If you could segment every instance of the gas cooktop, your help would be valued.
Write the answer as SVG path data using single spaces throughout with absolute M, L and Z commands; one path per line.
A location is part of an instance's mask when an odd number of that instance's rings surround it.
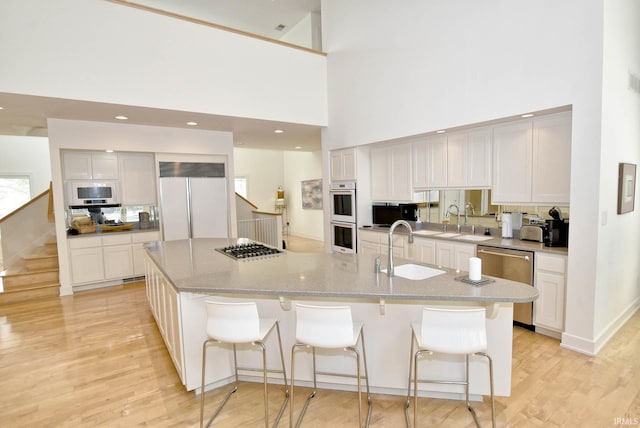
M 251 243 L 241 244 L 215 249 L 219 252 L 237 260 L 241 260 L 252 259 L 260 257 L 273 256 L 283 253 L 284 252 L 276 248 L 270 247 L 260 243 L 252 242 Z

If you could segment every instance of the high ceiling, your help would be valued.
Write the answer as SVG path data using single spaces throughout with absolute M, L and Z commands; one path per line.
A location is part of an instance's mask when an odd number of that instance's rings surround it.
M 46 118 L 52 118 L 160 126 L 191 128 L 186 122 L 197 122 L 196 129 L 234 132 L 234 143 L 237 147 L 311 151 L 320 150 L 320 128 L 312 126 L 176 111 L 51 98 L 0 93 L 0 135 L 24 135 L 47 136 Z M 207 21 L 276 39 L 311 12 L 319 11 L 321 0 L 134 0 L 140 4 Z M 115 119 L 116 114 L 130 117 L 126 122 Z M 285 29 L 281 31 L 274 29 L 279 25 L 284 25 Z M 285 131 L 277 134 L 273 131 L 277 129 Z

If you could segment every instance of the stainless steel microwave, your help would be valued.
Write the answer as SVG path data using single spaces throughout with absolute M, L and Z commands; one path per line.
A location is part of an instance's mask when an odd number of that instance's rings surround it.
M 67 203 L 72 208 L 82 208 L 95 206 L 114 207 L 120 206 L 121 202 L 119 198 L 119 182 L 115 180 L 97 181 L 83 180 L 67 181 Z

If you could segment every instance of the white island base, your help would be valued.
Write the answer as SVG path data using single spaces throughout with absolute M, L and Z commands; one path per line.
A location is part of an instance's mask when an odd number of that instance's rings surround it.
M 354 319 L 363 321 L 371 393 L 406 395 L 407 389 L 411 330 L 410 323 L 420 321 L 423 307 L 427 305 L 468 306 L 482 306 L 484 303 L 406 300 L 383 303 L 369 299 L 306 298 L 293 300 L 269 296 L 215 295 L 176 291 L 164 274 L 152 263 L 147 262 L 147 295 L 155 318 L 181 379 L 187 390 L 193 390 L 198 393 L 201 385 L 202 344 L 206 338 L 206 314 L 204 302 L 208 300 L 227 301 L 256 301 L 261 317 L 273 317 L 279 319 L 286 365 L 289 374 L 291 349 L 295 339 L 295 312 L 292 308 L 295 302 L 315 304 L 336 305 L 351 305 Z M 488 351 L 494 362 L 494 386 L 496 396 L 509 396 L 511 387 L 512 332 L 513 304 L 508 302 L 491 303 L 493 315 L 487 319 Z M 421 377 L 439 380 L 461 380 L 464 374 L 464 357 L 435 354 L 424 358 L 419 368 Z M 211 346 L 208 351 L 206 382 L 208 390 L 233 382 L 231 347 Z M 355 374 L 355 358 L 347 353 L 330 354 L 318 349 L 317 371 Z M 470 367 L 470 393 L 474 401 L 489 393 L 488 363 L 484 357 L 472 357 Z M 420 395 L 444 398 L 464 399 L 464 387 L 456 385 L 419 384 Z M 312 376 L 311 353 L 306 360 L 302 352 L 298 352 L 296 366 L 296 386 L 311 386 Z M 239 345 L 238 362 L 241 367 L 261 368 L 261 353 L 255 348 Z M 356 390 L 355 379 L 318 375 L 319 388 Z M 268 368 L 276 370 L 280 366 L 275 332 L 266 340 Z M 240 371 L 242 380 L 262 382 L 261 373 Z M 268 382 L 282 384 L 282 375 L 270 373 Z

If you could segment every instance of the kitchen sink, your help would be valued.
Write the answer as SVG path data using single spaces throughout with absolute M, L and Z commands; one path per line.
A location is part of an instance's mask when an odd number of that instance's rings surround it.
M 412 232 L 415 234 L 420 235 L 432 235 L 439 234 L 442 232 L 430 230 L 417 230 Z
M 458 233 L 440 233 L 436 236 L 444 238 L 448 238 L 460 236 L 460 234 Z
M 456 239 L 462 240 L 477 241 L 484 241 L 489 240 L 493 238 L 492 236 L 472 235 L 462 235 L 455 238 Z
M 414 264 L 403 264 L 405 265 L 394 266 L 394 276 L 402 277 L 407 279 L 414 280 L 423 280 L 446 273 L 446 271 L 442 270 Z M 380 271 L 386 273 L 387 271 L 385 268 Z

